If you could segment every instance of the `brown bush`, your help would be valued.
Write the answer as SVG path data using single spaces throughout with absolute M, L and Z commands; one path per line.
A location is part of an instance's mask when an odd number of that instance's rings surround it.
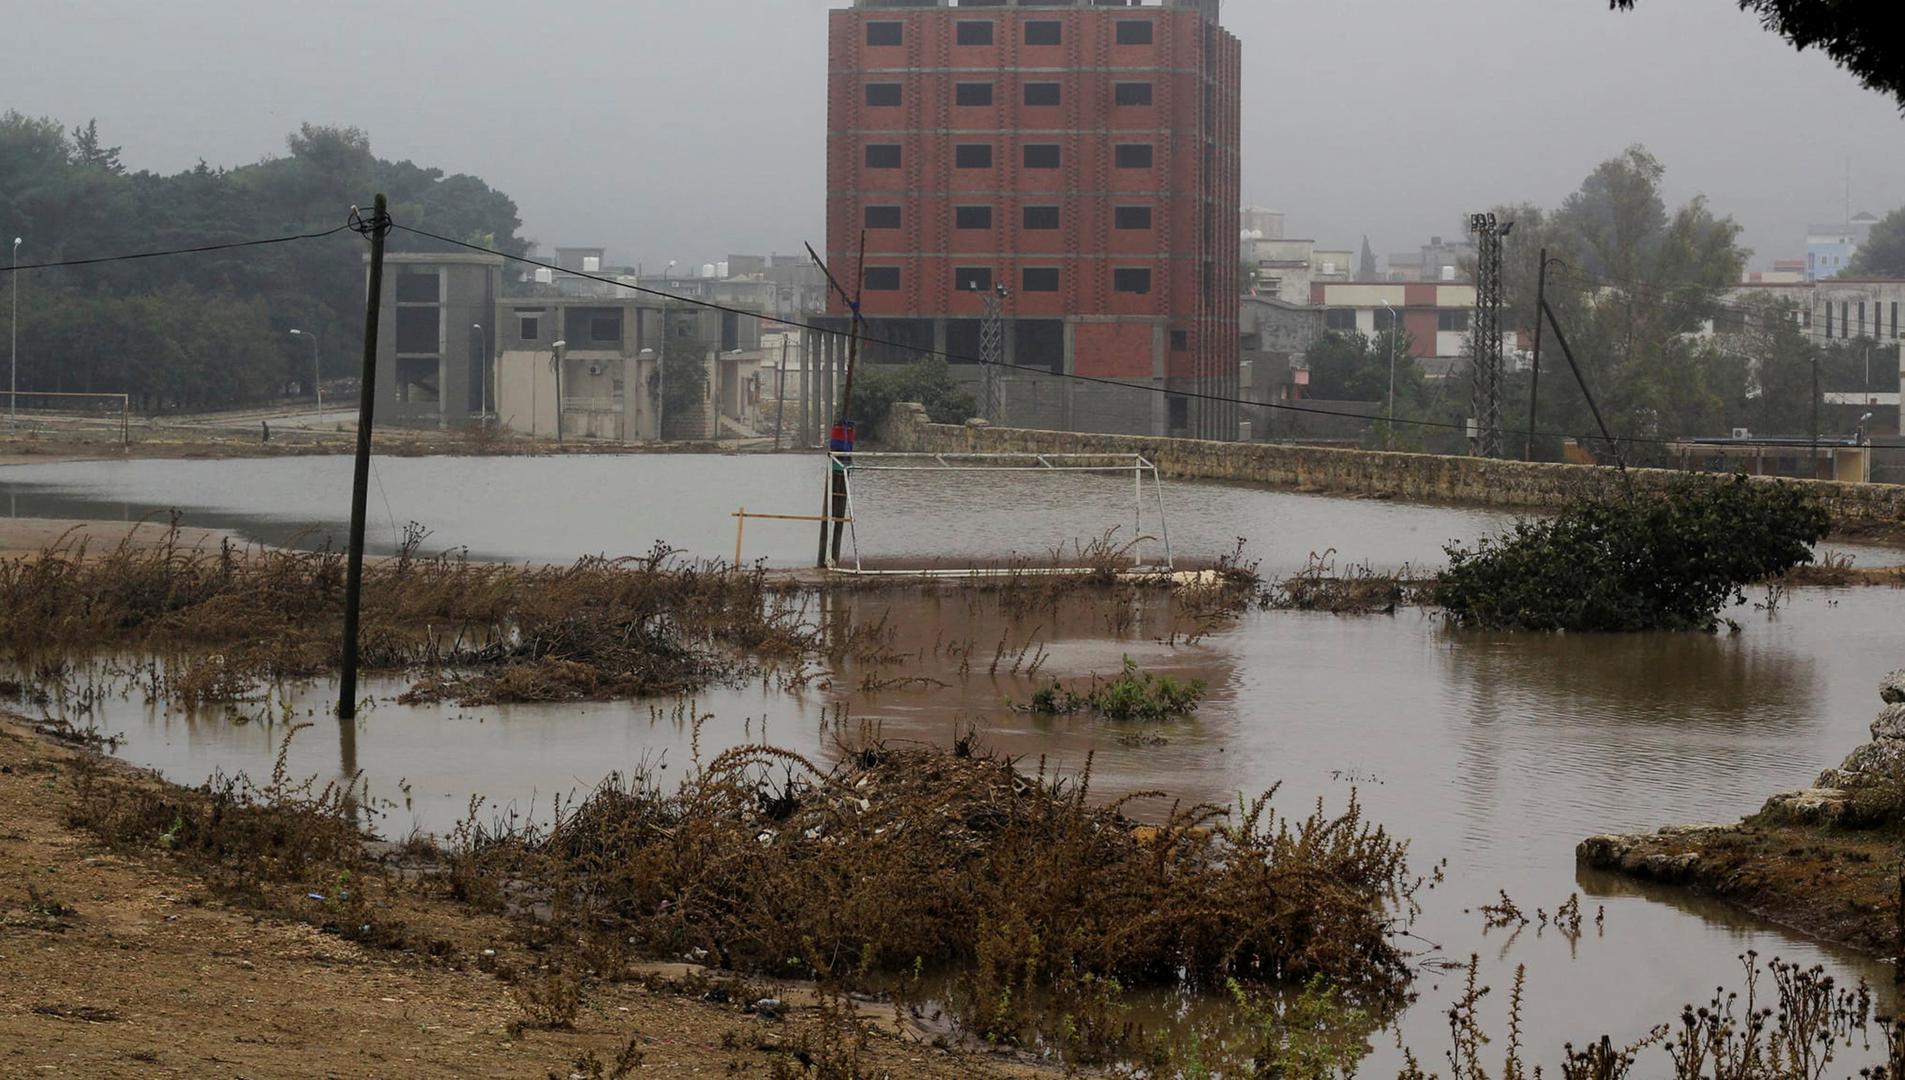
M 725 752 L 669 794 L 642 778 L 609 782 L 547 829 L 496 837 L 473 829 L 455 859 L 487 876 L 523 879 L 562 918 L 587 926 L 608 925 L 653 955 L 704 956 L 711 965 L 773 974 L 848 977 L 929 969 L 957 972 L 955 1005 L 981 1032 L 1017 1036 L 1025 1019 L 1010 1002 L 1036 994 L 1096 993 L 1094 981 L 1140 984 L 1327 979 L 1348 994 L 1386 999 L 1400 993 L 1411 978 L 1405 956 L 1391 941 L 1391 905 L 1412 903 L 1405 845 L 1365 822 L 1354 802 L 1343 815 L 1284 819 L 1270 808 L 1270 795 L 1234 808 L 1174 808 L 1163 824 L 1140 833 L 1125 812 L 1136 799 L 1095 807 L 1088 800 L 1089 775 L 1074 783 L 963 747 L 953 752 L 872 744 L 851 751 L 837 768 L 823 769 L 792 752 L 756 746 Z
M 663 548 L 640 560 L 587 558 L 567 567 L 517 567 L 473 562 L 463 557 L 415 558 L 422 531 L 413 529 L 400 556 L 366 564 L 360 645 L 364 667 L 375 672 L 429 672 L 415 696 L 470 702 L 569 700 L 688 692 L 770 661 L 804 655 L 812 641 L 795 599 L 775 588 L 762 572 L 682 561 Z M 175 526 L 158 546 L 124 544 L 95 557 L 83 542 L 60 542 L 31 559 L 0 561 L 0 646 L 24 666 L 49 651 L 122 649 L 175 658 L 153 692 L 185 704 L 258 697 L 271 682 L 322 675 L 339 665 L 344 569 L 339 552 L 184 547 Z

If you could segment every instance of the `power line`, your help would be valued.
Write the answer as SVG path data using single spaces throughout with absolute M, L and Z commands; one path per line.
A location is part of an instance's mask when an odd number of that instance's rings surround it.
M 1572 287 L 1585 292 L 1592 286 L 1642 296 L 1652 295 L 1666 303 L 1680 302 L 1658 294 L 1675 289 L 1694 290 L 1725 289 L 1692 282 L 1637 282 L 1612 277 L 1568 266 L 1567 273 L 1593 285 L 1576 284 Z M 1888 340 L 1882 334 L 1868 335 L 1863 332 L 1863 319 L 1853 319 L 1861 328 L 1855 335 L 1841 328 L 1839 334 L 1830 334 L 1809 317 L 1813 307 L 1794 305 L 1790 311 L 1806 313 L 1809 321 L 1802 324 L 1796 319 L 1785 319 L 1782 325 L 1762 320 L 1761 329 L 1786 329 L 1819 342 L 1849 343 L 1863 340 L 1882 345 Z M 1769 298 L 1760 305 L 1744 299 L 1726 299 L 1718 297 L 1698 297 L 1698 304 L 1706 308 L 1765 320 L 1769 316 L 1777 317 L 1782 298 Z M 1823 305 L 1829 309 L 1834 301 L 1826 300 Z M 1840 300 L 1842 306 L 1851 301 Z M 1875 306 L 1881 302 L 1874 297 Z
M 0 272 L 17 272 L 108 264 L 174 256 L 206 253 L 283 244 L 300 241 L 325 238 L 343 232 L 351 226 L 344 224 L 327 230 L 266 238 L 222 243 L 138 253 L 67 260 L 0 267 Z
M 987 365 L 1040 377 L 1111 386 L 1120 389 L 1244 407 L 1382 423 L 1383 418 L 1286 402 L 1260 401 L 1123 381 L 1111 378 L 1058 371 L 1005 361 L 993 361 L 895 340 L 862 335 L 862 344 L 880 345 L 900 351 L 964 364 Z M 783 326 L 836 336 L 845 336 L 845 331 L 794 319 L 768 317 L 764 313 L 714 301 L 671 293 L 490 248 L 393 222 L 391 228 L 449 245 L 581 279 L 589 280 L 675 303 L 750 318 L 769 319 Z M 1467 433 L 1467 423 L 1397 417 L 1389 423 Z M 1619 442 L 1637 445 L 1674 445 L 1688 440 L 1640 436 L 1620 436 Z M 1534 436 L 1599 442 L 1599 435 L 1536 430 Z M 1526 429 L 1502 428 L 1502 435 L 1529 436 Z

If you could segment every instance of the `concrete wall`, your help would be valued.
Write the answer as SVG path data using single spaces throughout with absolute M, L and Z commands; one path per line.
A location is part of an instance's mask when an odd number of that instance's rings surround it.
M 884 449 L 906 452 L 1142 453 L 1168 477 L 1240 481 L 1342 494 L 1427 501 L 1451 501 L 1518 508 L 1549 508 L 1620 483 L 1612 468 L 1330 448 L 1077 433 L 929 423 L 920 405 L 896 404 L 880 436 Z M 1905 527 L 1905 486 L 1789 480 L 1815 494 L 1839 524 Z M 1661 469 L 1630 469 L 1637 488 L 1658 489 L 1687 474 Z

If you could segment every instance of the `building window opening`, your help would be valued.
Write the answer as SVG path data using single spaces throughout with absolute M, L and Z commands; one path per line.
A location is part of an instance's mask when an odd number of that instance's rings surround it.
M 993 104 L 993 84 L 989 82 L 961 82 L 955 86 L 955 103 L 963 107 L 985 107 Z
M 956 23 L 956 43 L 965 46 L 988 46 L 994 43 L 994 25 L 992 21 L 967 20 Z
M 1029 46 L 1056 46 L 1062 44 L 1062 24 L 1056 21 L 1038 20 L 1024 23 L 1024 43 Z

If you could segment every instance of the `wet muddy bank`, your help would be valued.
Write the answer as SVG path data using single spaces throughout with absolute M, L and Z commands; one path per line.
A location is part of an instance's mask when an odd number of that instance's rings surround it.
M 1598 835 L 1580 842 L 1576 856 L 1583 867 L 1680 888 L 1724 901 L 1807 934 L 1889 960 L 1905 955 L 1905 670 L 1886 677 L 1880 685 L 1883 708 L 1870 727 L 1871 740 L 1852 751 L 1839 767 L 1826 769 L 1809 788 L 1772 796 L 1759 812 L 1735 824 L 1669 826 L 1652 833 Z

